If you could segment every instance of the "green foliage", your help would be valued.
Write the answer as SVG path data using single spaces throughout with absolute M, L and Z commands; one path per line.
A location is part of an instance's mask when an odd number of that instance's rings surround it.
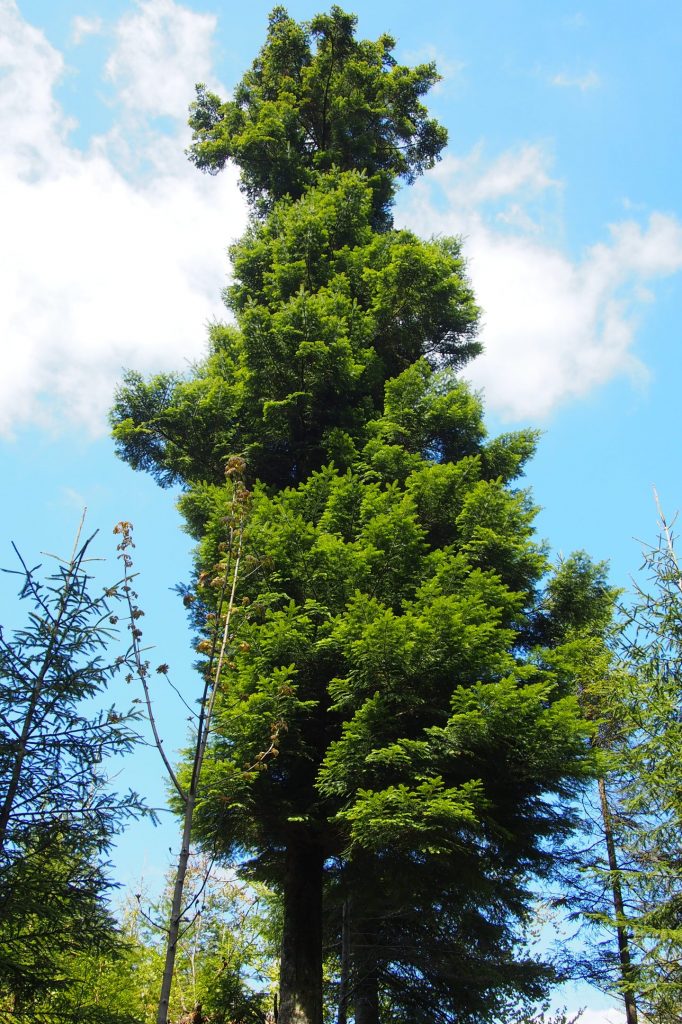
M 379 1019 L 424 1024 L 434 1021 L 507 1022 L 515 1018 L 522 1003 L 536 1005 L 553 976 L 551 969 L 529 956 L 521 936 L 509 925 L 510 899 L 505 896 L 503 883 L 497 888 L 492 855 L 488 883 L 483 889 L 479 863 L 487 856 L 484 849 L 469 857 L 464 849 L 419 857 L 391 848 L 381 855 L 355 858 L 335 880 L 327 899 L 332 908 L 345 892 L 350 901 L 350 946 L 356 950 L 350 981 L 351 990 L 359 984 L 373 961 L 377 970 L 381 1003 Z M 340 963 L 333 960 L 331 992 L 337 994 Z M 458 867 L 453 872 L 453 856 Z M 339 939 L 329 937 L 330 944 Z
M 538 985 L 543 970 L 511 952 L 515 924 L 522 922 L 529 897 L 522 880 L 524 870 L 544 874 L 552 865 L 550 841 L 564 835 L 571 818 L 556 798 L 568 799 L 592 769 L 587 727 L 581 717 L 574 689 L 587 652 L 576 639 L 539 647 L 532 638 L 542 630 L 561 633 L 549 596 L 539 602 L 537 588 L 548 564 L 532 537 L 533 509 L 524 495 L 485 477 L 486 433 L 466 402 L 467 416 L 458 436 L 464 459 L 453 463 L 438 462 L 445 445 L 433 426 L 419 440 L 404 434 L 406 445 L 393 445 L 414 467 L 402 480 L 380 481 L 361 454 L 354 471 L 322 470 L 294 489 L 255 493 L 247 544 L 258 555 L 261 568 L 242 588 L 240 642 L 216 712 L 216 737 L 206 769 L 197 826 L 204 841 L 225 851 L 253 850 L 258 870 L 275 885 L 281 880 L 281 854 L 291 836 L 310 829 L 330 855 L 342 853 L 349 862 L 368 853 L 397 863 L 416 891 L 449 898 L 455 930 L 472 917 L 474 905 L 495 906 L 497 961 L 486 943 L 484 917 L 467 933 L 471 944 L 485 944 L 491 973 L 498 969 L 511 986 Z M 422 409 L 421 426 L 442 403 L 442 375 L 420 368 L 421 393 L 412 386 L 409 399 Z M 440 893 L 419 880 L 422 871 L 433 874 L 442 858 L 466 877 L 466 892 L 444 879 Z M 216 489 L 189 490 L 191 506 L 206 501 L 208 515 L 220 520 Z M 374 437 L 385 436 L 401 416 L 395 398 L 387 416 L 373 422 Z M 218 533 L 208 529 L 199 552 L 200 564 L 212 564 Z M 270 743 L 277 731 L 276 755 L 257 771 L 245 770 Z M 389 385 L 394 395 L 415 381 L 414 367 Z M 392 974 L 405 956 L 391 939 Z M 371 440 L 363 453 L 375 459 L 377 449 Z M 512 451 L 521 445 L 517 438 L 506 439 Z M 394 929 L 395 912 L 383 910 Z
M 437 78 L 434 67 L 402 68 L 391 58 L 392 40 L 356 41 L 355 19 L 338 9 L 299 25 L 279 7 L 272 12 L 267 42 L 227 103 L 199 86 L 190 121 L 195 135 L 190 159 L 211 173 L 234 160 L 254 213 L 246 234 L 230 251 L 234 277 L 224 296 L 237 325 L 212 327 L 208 357 L 186 378 L 127 376 L 111 413 L 119 454 L 134 466 L 184 488 L 179 507 L 198 542 L 195 622 L 210 633 L 216 608 L 213 568 L 220 563 L 227 503 L 222 467 L 232 454 L 245 457 L 254 491 L 245 544 L 252 568 L 240 578 L 230 648 L 216 702 L 214 726 L 197 805 L 196 834 L 204 845 L 224 857 L 251 857 L 250 870 L 285 896 L 284 952 L 298 947 L 291 929 L 301 864 L 326 863 L 328 945 L 340 944 L 340 905 L 350 906 L 355 980 L 370 978 L 390 1019 L 483 1021 L 501 1018 L 517 996 L 538 1000 L 552 973 L 527 955 L 521 942 L 531 900 L 527 879 L 550 873 L 555 851 L 574 824 L 570 801 L 594 770 L 593 733 L 578 704 L 579 687 L 594 653 L 594 606 L 589 603 L 577 630 L 581 562 L 568 564 L 551 584 L 545 548 L 534 539 L 535 509 L 527 492 L 514 486 L 538 439 L 530 430 L 487 440 L 480 399 L 454 374 L 481 349 L 475 338 L 478 315 L 457 239 L 422 240 L 391 227 L 390 208 L 398 179 L 410 180 L 436 160 L 446 138 L 419 100 Z M 299 956 L 310 958 L 300 977 L 319 977 L 317 953 L 304 943 L 281 975 L 298 983 Z M 322 1000 L 300 988 L 291 999 L 303 998 L 315 1019 Z
M 106 898 L 112 887 L 102 867 L 100 851 L 94 843 L 87 844 L 80 829 L 67 826 L 66 819 L 62 826 L 50 825 L 34 830 L 30 841 L 13 847 L 13 861 L 3 869 L 0 886 L 0 1005 L 13 1021 L 106 1021 L 126 1023 L 129 1019 L 119 1003 L 94 1001 L 86 983 L 94 960 L 110 966 L 123 955 L 123 949 Z
M 679 1018 L 682 984 L 678 966 L 682 937 L 680 910 L 680 756 L 681 746 L 679 693 L 681 578 L 671 530 L 662 517 L 660 540 L 644 552 L 645 583 L 637 584 L 634 600 L 622 609 L 622 620 L 614 625 L 609 612 L 616 595 L 606 582 L 604 566 L 591 564 L 585 556 L 576 556 L 565 564 L 550 588 L 550 606 L 563 622 L 564 649 L 583 650 L 576 684 L 584 714 L 594 723 L 594 742 L 600 770 L 602 793 L 584 802 L 583 849 L 577 849 L 566 887 L 573 916 L 588 922 L 585 951 L 572 969 L 606 991 L 626 994 L 649 1019 L 669 1023 Z
M 618 686 L 604 703 L 605 717 L 609 727 L 606 737 L 612 756 L 610 764 L 610 787 L 616 806 L 616 823 L 622 870 L 619 876 L 627 895 L 628 921 L 636 963 L 636 984 L 639 1005 L 651 1018 L 666 1024 L 679 1019 L 682 1002 L 682 975 L 679 968 L 682 945 L 682 847 L 679 839 L 682 827 L 682 728 L 680 724 L 680 668 L 682 664 L 682 579 L 673 527 L 660 511 L 660 532 L 656 544 L 644 548 L 643 570 L 645 575 L 627 612 L 620 650 L 628 670 L 621 673 Z
M 131 716 L 111 708 L 98 711 L 92 701 L 101 697 L 125 659 L 108 655 L 116 619 L 112 607 L 120 596 L 116 587 L 94 597 L 87 565 L 88 541 L 45 580 L 21 562 L 21 598 L 30 605 L 26 625 L 7 635 L 0 631 L 0 1003 L 17 1021 L 60 1020 L 126 1021 L 125 1013 L 92 1004 L 82 991 L 83 965 L 93 958 L 111 959 L 121 954 L 120 944 L 107 901 L 111 888 L 104 862 L 114 836 L 127 818 L 142 812 L 140 800 L 133 792 L 121 797 L 112 791 L 102 762 L 130 750 L 137 738 L 131 730 Z
M 169 1020 L 177 1021 L 199 1004 L 210 1024 L 262 1024 L 266 1011 L 272 1004 L 271 992 L 278 934 L 276 911 L 271 893 L 262 885 L 239 882 L 214 866 L 208 857 L 195 857 L 189 864 L 182 928 L 179 942 Z M 128 980 L 123 989 L 134 1002 L 136 1015 L 143 1021 L 156 1019 L 159 986 L 165 958 L 165 925 L 169 915 L 174 880 L 170 875 L 161 898 L 148 902 L 139 894 L 128 899 L 122 927 L 128 943 Z
M 356 17 L 333 5 L 329 14 L 320 14 L 307 23 L 296 23 L 282 7 L 276 7 L 270 16 L 267 43 L 234 91 L 234 99 L 224 102 L 200 84 L 190 118 L 194 141 L 188 154 L 199 168 L 216 174 L 231 159 L 241 168 L 242 189 L 261 211 L 269 209 L 273 201 L 288 196 L 298 200 L 315 182 L 318 175 L 332 169 L 363 171 L 371 188 L 375 221 L 386 222 L 397 176 L 409 181 L 434 164 L 447 140 L 445 129 L 428 116 L 420 98 L 440 79 L 432 62 L 412 68 L 397 64 L 391 53 L 396 41 L 384 34 L 376 42 L 355 40 Z
M 458 368 L 481 349 L 473 336 L 479 314 L 465 276 L 459 243 L 451 239 L 424 243 L 408 232 L 372 233 L 369 220 L 369 187 L 357 173 L 332 171 L 298 203 L 282 199 L 264 224 L 255 223 L 231 250 L 235 280 L 226 297 L 240 328 L 212 326 L 209 356 L 187 381 L 162 374 L 146 382 L 137 373 L 127 373 L 111 414 L 119 453 L 135 468 L 150 471 L 163 486 L 178 480 L 220 482 L 226 457 L 236 452 L 243 453 L 253 477 L 278 487 L 300 481 L 333 459 L 341 469 L 351 464 L 366 441 L 367 424 L 383 409 L 384 382 L 424 358 L 421 374 L 430 374 L 428 361 Z M 432 430 L 449 417 L 454 431 L 466 410 L 456 410 L 444 384 L 441 403 L 432 410 Z M 439 443 L 457 442 L 442 431 Z

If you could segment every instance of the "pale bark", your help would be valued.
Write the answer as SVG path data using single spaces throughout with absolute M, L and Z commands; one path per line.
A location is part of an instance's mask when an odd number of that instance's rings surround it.
M 623 984 L 623 995 L 627 1024 L 638 1024 L 638 1016 L 634 992 L 632 988 L 632 962 L 628 934 L 625 924 L 625 910 L 614 838 L 612 821 L 604 779 L 600 779 L 598 784 L 609 870 L 609 878 L 615 915 L 621 979 Z
M 169 1004 L 179 935 L 183 914 L 183 901 L 184 887 L 190 852 L 191 831 L 196 794 L 191 792 L 187 798 L 181 848 L 176 873 L 171 907 L 163 975 L 157 1014 L 157 1024 L 167 1024 Z

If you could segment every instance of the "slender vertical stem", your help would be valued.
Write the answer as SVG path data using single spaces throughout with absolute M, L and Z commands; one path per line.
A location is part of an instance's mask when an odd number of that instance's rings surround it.
M 189 857 L 192 825 L 202 767 L 211 727 L 216 698 L 227 649 L 239 575 L 243 541 L 243 531 L 239 526 L 237 548 L 232 570 L 231 588 L 218 657 L 208 691 L 204 696 L 195 747 L 190 784 L 185 798 L 182 842 L 175 879 L 166 950 L 166 955 L 157 1014 L 157 1024 L 168 1024 L 168 1013 L 178 941 L 183 912 L 183 895 Z
M 180 783 L 165 752 L 162 739 L 159 734 L 152 706 L 148 681 L 146 673 L 142 666 L 141 654 L 135 637 L 133 637 L 133 645 L 138 673 L 143 689 L 148 720 L 151 728 L 155 744 L 170 780 L 184 805 L 187 801 L 187 796 Z M 133 609 L 132 600 L 129 589 L 126 595 L 132 621 L 132 615 Z
M 190 791 L 186 800 L 182 840 L 175 878 L 166 949 L 166 954 L 157 1014 L 157 1024 L 167 1024 L 170 998 L 179 934 L 183 911 L 182 905 L 185 881 L 190 852 L 190 840 L 193 815 L 196 796 Z
M 674 566 L 675 572 L 675 585 L 682 594 L 682 571 L 680 568 L 675 549 L 671 525 L 666 518 L 661 506 L 659 496 L 654 487 L 654 494 L 661 527 L 665 538 L 665 545 L 670 563 Z
M 625 923 L 624 903 L 618 866 L 611 813 L 604 779 L 600 778 L 598 782 L 601 809 L 609 868 L 609 878 L 615 915 L 620 967 L 627 1024 L 637 1024 L 638 1018 L 636 1003 L 632 983 L 632 962 L 628 935 Z

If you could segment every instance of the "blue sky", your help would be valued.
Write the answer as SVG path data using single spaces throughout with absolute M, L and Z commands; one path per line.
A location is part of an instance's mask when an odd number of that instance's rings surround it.
M 546 432 L 527 477 L 542 508 L 537 525 L 556 553 L 582 548 L 611 562 L 613 581 L 624 587 L 639 565 L 639 542 L 656 536 L 655 483 L 669 515 L 682 505 L 679 434 L 682 287 L 681 84 L 682 7 L 674 0 L 565 2 L 561 0 L 483 0 L 478 4 L 445 5 L 437 0 L 358 0 L 360 34 L 393 33 L 401 61 L 436 60 L 444 76 L 429 104 L 451 133 L 448 151 L 436 169 L 400 197 L 395 219 L 422 234 L 463 234 L 471 276 L 483 309 L 485 354 L 466 372 L 485 395 L 491 432 L 530 424 Z M 0 564 L 11 564 L 11 539 L 31 558 L 40 550 L 66 550 L 85 505 L 91 526 L 101 528 L 98 550 L 115 576 L 113 525 L 122 518 L 134 521 L 147 640 L 191 693 L 191 654 L 182 608 L 170 588 L 188 575 L 189 546 L 173 507 L 173 496 L 115 460 L 105 415 L 122 366 L 148 372 L 185 367 L 203 354 L 207 322 L 223 315 L 219 296 L 228 272 L 225 248 L 244 229 L 246 214 L 233 171 L 211 179 L 186 162 L 186 109 L 199 79 L 227 94 L 261 44 L 270 3 L 231 4 L 200 0 L 0 0 L 0 452 L 5 498 L 0 509 Z M 140 828 L 123 842 L 116 862 L 119 878 L 158 880 L 175 831 Z M 144 751 L 123 775 L 161 801 L 158 765 Z M 170 746 L 181 745 L 185 720 L 168 695 L 159 693 L 158 710 Z M 12 586 L 3 580 L 0 597 L 5 622 L 16 615 Z M 295 17 L 309 18 L 321 5 L 306 1 L 287 5 Z M 589 1024 L 605 1021 L 599 998 L 590 997 Z

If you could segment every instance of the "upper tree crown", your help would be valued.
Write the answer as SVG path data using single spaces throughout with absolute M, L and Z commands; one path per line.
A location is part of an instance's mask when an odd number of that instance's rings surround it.
M 215 174 L 231 159 L 241 168 L 241 187 L 257 210 L 268 210 L 274 201 L 285 196 L 299 198 L 319 173 L 333 168 L 364 171 L 373 189 L 375 225 L 390 222 L 390 208 L 398 177 L 409 182 L 434 164 L 447 141 L 446 129 L 433 119 L 419 99 L 440 79 L 433 62 L 411 68 L 397 63 L 392 54 L 396 41 L 387 34 L 374 41 L 355 39 L 356 18 L 337 7 L 299 24 L 280 5 L 272 11 L 265 45 L 234 91 L 234 99 L 224 102 L 202 84 L 197 86 L 197 98 L 189 110 L 193 138 L 189 158 L 201 169 Z

